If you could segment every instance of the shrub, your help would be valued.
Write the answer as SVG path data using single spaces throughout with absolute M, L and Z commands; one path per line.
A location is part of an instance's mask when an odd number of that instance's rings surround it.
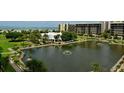
M 121 60 L 120 64 L 123 64 L 124 62 L 122 61 Z
M 117 66 L 117 69 L 119 69 L 121 65 L 119 63 Z
M 120 69 L 120 72 L 124 72 L 124 69 Z

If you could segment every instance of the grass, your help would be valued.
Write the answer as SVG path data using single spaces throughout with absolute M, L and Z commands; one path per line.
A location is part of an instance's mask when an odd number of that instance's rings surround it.
M 3 50 L 3 52 L 9 52 L 8 48 L 12 48 L 16 46 L 21 47 L 23 42 L 10 42 L 9 43 L 10 39 L 6 39 L 6 37 L 4 35 L 0 34 L 0 46 Z M 28 45 L 30 43 L 26 42 L 24 43 Z
M 77 41 L 82 41 L 87 40 L 87 36 L 77 36 Z
M 3 52 L 8 52 L 8 48 L 13 47 L 13 46 L 9 41 L 9 39 L 6 39 L 4 35 L 0 35 L 0 46 L 3 50 Z
M 96 38 L 94 37 L 82 36 L 77 36 L 77 39 L 75 40 L 80 41 L 92 40 L 96 40 Z

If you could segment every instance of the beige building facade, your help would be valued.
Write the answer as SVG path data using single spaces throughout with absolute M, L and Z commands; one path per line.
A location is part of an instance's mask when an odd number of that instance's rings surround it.
M 84 24 L 86 23 L 80 24 L 60 24 L 59 26 L 59 30 L 60 32 L 65 31 L 69 31 L 78 33 L 89 34 L 100 34 L 104 32 L 105 31 L 106 31 L 110 30 L 113 35 L 118 34 L 116 35 L 123 36 L 124 36 L 124 21 L 102 21 L 100 22 L 99 20 L 99 24 L 97 21 L 97 23 L 93 22 L 95 23 L 88 23 Z
M 67 31 L 68 31 L 68 24 L 59 24 L 59 30 L 60 32 Z

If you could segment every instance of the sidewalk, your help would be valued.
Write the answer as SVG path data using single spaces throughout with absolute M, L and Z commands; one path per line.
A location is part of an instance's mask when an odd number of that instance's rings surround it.
M 9 62 L 11 66 L 15 69 L 16 72 L 22 72 L 22 70 L 15 64 L 11 58 L 9 58 Z

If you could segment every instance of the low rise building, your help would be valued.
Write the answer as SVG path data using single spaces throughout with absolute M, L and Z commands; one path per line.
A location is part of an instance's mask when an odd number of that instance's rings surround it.
M 61 40 L 61 37 L 62 33 L 61 32 L 57 33 L 59 32 L 49 32 L 47 33 L 43 33 L 40 35 L 44 36 L 45 34 L 48 35 L 48 39 L 51 40 L 55 40 L 55 36 L 58 35 L 60 35 L 59 40 Z

